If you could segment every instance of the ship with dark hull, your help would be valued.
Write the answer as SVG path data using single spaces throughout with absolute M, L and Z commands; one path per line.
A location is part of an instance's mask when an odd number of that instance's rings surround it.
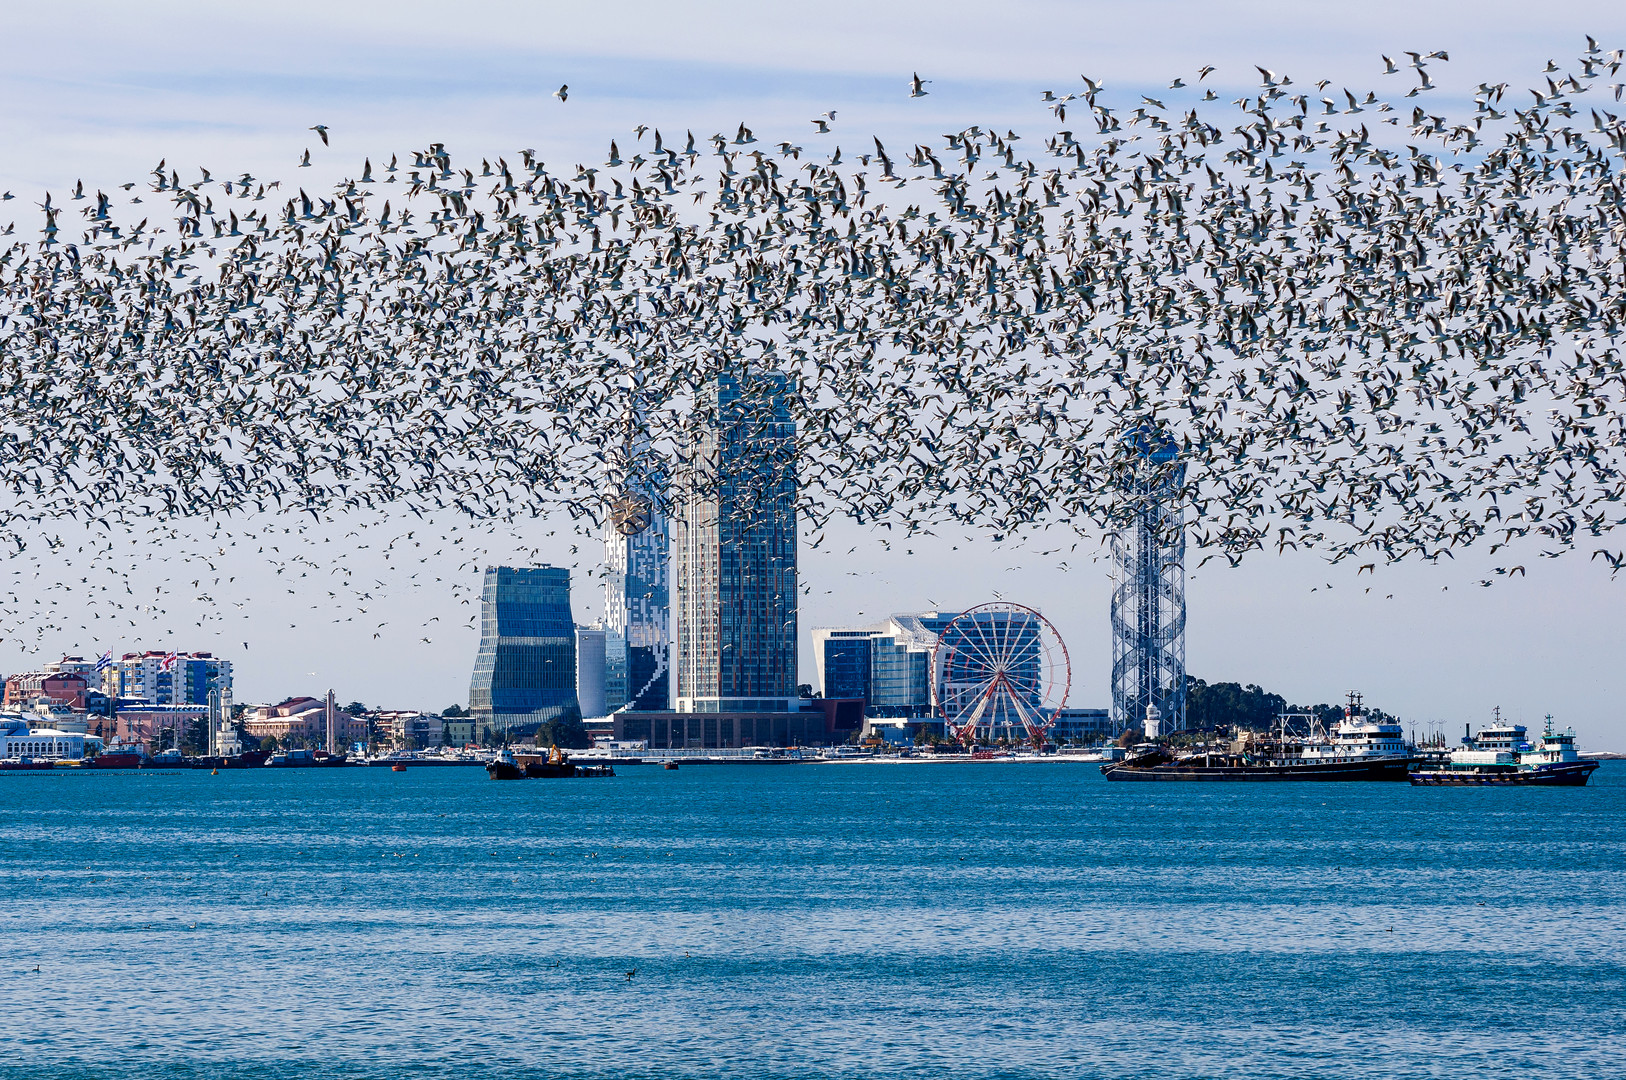
M 322 751 L 313 751 L 306 749 L 291 749 L 272 754 L 262 762 L 265 767 L 284 768 L 313 768 L 344 767 L 349 764 L 346 754 L 329 754 Z
M 1503 721 L 1497 708 L 1492 724 L 1476 734 L 1466 733 L 1461 748 L 1453 751 L 1447 760 L 1412 772 L 1410 780 L 1414 786 L 1518 786 L 1584 787 L 1600 762 L 1581 758 L 1576 749 L 1574 729 L 1555 731 L 1551 715 L 1547 715 L 1544 733 L 1533 746 L 1527 739 L 1525 726 Z
M 200 756 L 189 759 L 189 766 L 194 769 L 206 769 L 210 770 L 256 768 L 263 766 L 270 756 L 266 751 L 256 750 L 233 755 Z
M 1128 758 L 1101 767 L 1108 781 L 1292 781 L 1311 782 L 1346 781 L 1406 781 L 1413 761 L 1406 757 L 1316 761 L 1291 760 L 1222 753 L 1199 753 L 1175 757 L 1164 752 Z
M 553 747 L 545 754 L 515 754 L 506 750 L 487 765 L 488 776 L 493 779 L 565 778 L 614 777 L 615 773 L 611 765 L 585 765 L 574 763 L 559 747 Z
M 1404 782 L 1421 759 L 1407 743 L 1400 725 L 1391 719 L 1373 717 L 1363 709 L 1359 692 L 1351 692 L 1344 714 L 1332 732 L 1325 732 L 1314 718 L 1304 717 L 1309 728 L 1291 735 L 1285 713 L 1274 735 L 1239 730 L 1231 743 L 1221 750 L 1203 749 L 1177 755 L 1167 748 L 1149 744 L 1138 746 L 1121 761 L 1101 765 L 1101 772 L 1112 781 L 1299 781 L 1316 782 L 1379 781 Z

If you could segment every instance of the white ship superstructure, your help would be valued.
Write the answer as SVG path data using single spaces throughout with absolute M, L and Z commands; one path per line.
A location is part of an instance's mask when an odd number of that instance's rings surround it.
M 1360 692 L 1350 691 L 1343 716 L 1329 734 L 1313 723 L 1307 738 L 1289 739 L 1284 730 L 1280 745 L 1283 758 L 1306 762 L 1335 762 L 1398 759 L 1412 760 L 1417 757 L 1397 720 L 1372 718 L 1364 709 Z

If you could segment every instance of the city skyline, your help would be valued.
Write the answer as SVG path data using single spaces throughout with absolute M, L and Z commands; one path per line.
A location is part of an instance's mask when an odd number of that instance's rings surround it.
M 1370 83 L 1380 56 L 1428 42 L 1450 46 L 1452 62 L 1432 70 L 1462 102 L 1476 80 L 1508 72 L 1539 72 L 1549 57 L 1572 55 L 1582 35 L 1619 24 L 1612 7 L 1581 3 L 1534 25 L 1512 4 L 1482 5 L 1470 21 L 1456 11 L 1380 4 L 1358 20 L 1333 10 L 1298 10 L 1264 36 L 1229 32 L 1226 13 L 1188 4 L 1156 36 L 1111 6 L 1039 4 L 1027 9 L 1055 34 L 988 33 L 964 6 L 887 16 L 926 28 L 903 44 L 884 35 L 832 50 L 838 32 L 770 11 L 698 31 L 667 11 L 641 8 L 628 45 L 578 16 L 549 19 L 547 51 L 516 44 L 508 17 L 446 28 L 405 15 L 387 38 L 356 49 L 308 40 L 277 17 L 199 7 L 158 14 L 89 5 L 109 33 L 87 40 L 76 21 L 45 9 L 21 11 L 2 80 L 17 107 L 9 121 L 13 150 L 0 165 L 0 185 L 23 207 L 40 192 L 143 174 L 160 154 L 181 167 L 233 165 L 288 179 L 322 171 L 292 172 L 320 122 L 350 157 L 454 134 L 461 149 L 497 154 L 535 145 L 549 160 L 597 160 L 603 136 L 651 118 L 676 130 L 708 122 L 725 131 L 742 119 L 813 146 L 808 118 L 839 108 L 834 146 L 859 129 L 891 139 L 934 130 L 975 102 L 978 118 L 1021 125 L 1040 86 L 1077 87 L 1080 71 L 1132 88 L 1142 68 L 1177 70 L 1213 61 L 1222 91 L 1255 81 L 1254 62 Z M 1583 550 L 1557 560 L 1530 559 L 1528 577 L 1498 579 L 1482 550 L 1360 574 L 1356 565 L 1329 566 L 1313 553 L 1256 554 L 1233 570 L 1190 551 L 1188 669 L 1197 677 L 1259 682 L 1301 700 L 1327 700 L 1356 685 L 1420 722 L 1481 722 L 1496 704 L 1532 723 L 1549 710 L 1577 725 L 1593 746 L 1626 750 L 1626 724 L 1614 714 L 1613 659 L 1626 642 L 1617 582 Z M 463 698 L 475 642 L 461 599 L 412 590 L 366 600 L 352 624 L 348 599 L 322 607 L 283 594 L 283 578 L 264 559 L 221 558 L 242 589 L 211 594 L 252 614 L 235 625 L 197 627 L 184 594 L 165 614 L 140 612 L 121 637 L 70 628 L 5 643 L 5 667 L 17 672 L 62 655 L 173 641 L 249 661 L 242 697 L 264 700 L 296 682 L 348 682 L 344 697 L 454 702 Z M 931 607 L 958 582 L 957 603 L 1006 596 L 1033 604 L 1056 622 L 1081 664 L 1074 703 L 1099 703 L 1110 681 L 1108 629 L 1100 615 L 1109 590 L 1095 541 L 1044 533 L 1016 545 L 951 532 L 907 539 L 838 521 L 817 553 L 803 543 L 801 621 L 830 624 Z M 478 565 L 535 561 L 571 565 L 573 536 L 546 537 L 550 522 L 522 541 L 494 541 Z M 65 553 L 36 584 L 32 564 L 15 586 L 25 616 L 72 596 L 46 588 L 84 575 Z M 229 66 L 173 63 L 193 42 L 224 33 L 243 46 Z M 478 588 L 464 557 L 433 558 L 415 570 Z M 71 45 L 99 78 L 62 80 L 48 59 Z M 534 76 L 558 66 L 574 91 L 566 108 Z M 384 582 L 398 581 L 374 553 L 354 553 L 351 566 Z M 905 99 L 898 81 L 917 68 L 931 81 L 929 98 Z M 576 622 L 600 617 L 581 563 Z M 435 79 L 399 73 L 406 55 L 434 57 Z M 132 565 L 132 582 L 149 597 L 167 582 Z M 355 29 L 378 21 L 351 11 L 323 13 Z M 617 59 L 630 46 L 641 60 L 635 79 Z M 799 681 L 813 681 L 806 648 Z M 56 43 L 23 51 L 22 40 Z
M 1299 702 L 1333 700 L 1355 687 L 1417 726 L 1487 722 L 1493 708 L 1534 727 L 1547 712 L 1576 726 L 1586 747 L 1626 752 L 1626 728 L 1606 706 L 1612 650 L 1626 638 L 1626 623 L 1594 569 L 1578 558 L 1554 560 L 1540 569 L 1563 586 L 1549 596 L 1539 583 L 1516 579 L 1492 589 L 1477 588 L 1489 561 L 1471 552 L 1458 560 L 1380 568 L 1376 576 L 1302 554 L 1246 560 L 1240 567 L 1198 566 L 1188 574 L 1190 674 L 1211 681 L 1256 682 Z M 816 550 L 801 542 L 803 625 L 822 626 L 874 622 L 888 614 L 1002 597 L 1026 601 L 1056 623 L 1076 660 L 1071 705 L 1089 708 L 1110 700 L 1110 581 L 1106 548 L 1041 537 L 1015 547 L 961 534 L 894 543 L 877 530 L 836 523 Z M 388 622 L 377 640 L 342 621 L 275 629 L 277 615 L 299 619 L 300 606 L 261 597 L 253 647 L 244 655 L 239 631 L 168 627 L 111 640 L 65 631 L 31 651 L 0 652 L 7 673 L 36 669 L 65 655 L 93 656 L 166 637 L 182 639 L 184 647 L 234 656 L 238 701 L 272 701 L 335 684 L 342 698 L 426 708 L 465 703 L 479 634 L 474 626 L 449 633 L 436 628 L 468 615 L 457 594 L 407 589 L 369 603 L 369 615 Z M 577 598 L 574 621 L 588 625 L 602 616 L 600 589 L 584 589 Z M 543 538 L 556 563 L 570 566 L 572 537 Z M 801 651 L 803 683 L 817 679 L 810 636 Z M 1529 664 L 1509 667 L 1500 650 L 1514 640 Z M 574 567 L 586 579 L 598 566 L 597 551 Z M 430 561 L 436 575 L 455 575 L 457 562 Z M 944 581 L 978 583 L 982 593 L 944 588 Z M 256 562 L 239 555 L 231 570 L 251 573 Z M 1539 613 L 1533 621 L 1511 617 L 1522 609 Z M 429 619 L 435 644 L 420 643 Z M 1461 680 L 1442 678 L 1444 672 L 1468 672 Z
M 4 937 L 8 1080 L 553 1077 L 721 1080 L 1607 1077 L 1626 1031 L 1626 673 L 1626 10 L 1618 0 L 1317 4 L 1276 0 L 624 1 L 611 10 L 537 0 L 9 4 L 0 46 L 0 676 L 0 785 L 9 784 L 0 891 L 18 928 Z

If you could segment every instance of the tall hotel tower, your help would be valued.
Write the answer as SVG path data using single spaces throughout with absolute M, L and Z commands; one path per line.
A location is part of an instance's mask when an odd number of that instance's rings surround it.
M 720 375 L 702 394 L 698 405 L 707 422 L 691 447 L 690 471 L 677 504 L 675 577 L 678 591 L 677 712 L 795 711 L 797 700 L 796 445 L 781 375 L 746 372 Z
M 612 712 L 623 707 L 638 711 L 658 711 L 670 708 L 670 691 L 669 528 L 658 498 L 650 500 L 649 525 L 634 535 L 625 535 L 612 520 L 605 525 L 607 579 L 605 587 L 606 710 Z
M 482 633 L 470 690 L 470 704 L 477 732 L 532 734 L 544 723 L 569 715 L 581 716 L 576 691 L 576 640 L 570 605 L 569 569 L 548 566 L 523 568 L 497 566 L 486 568 L 482 598 Z

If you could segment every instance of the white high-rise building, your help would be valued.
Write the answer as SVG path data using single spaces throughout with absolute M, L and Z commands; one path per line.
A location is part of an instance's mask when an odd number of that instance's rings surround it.
M 229 699 L 232 686 L 232 663 L 207 652 L 187 653 L 148 650 L 143 652 L 129 652 L 113 662 L 103 671 L 104 687 L 110 697 L 143 699 L 155 705 L 207 705 L 210 690 L 222 690 Z

